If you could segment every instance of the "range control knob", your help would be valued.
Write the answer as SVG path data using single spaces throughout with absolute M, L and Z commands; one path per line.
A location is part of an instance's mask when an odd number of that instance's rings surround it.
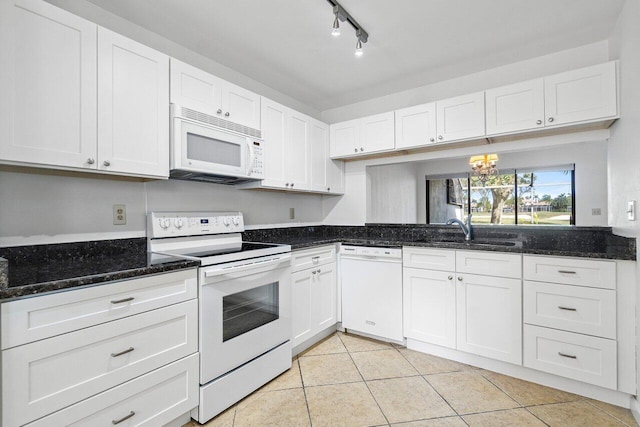
M 166 218 L 160 218 L 159 220 L 159 224 L 161 228 L 166 230 L 170 225 L 170 221 Z
M 223 222 L 224 225 L 228 227 L 230 224 L 230 218 L 228 217 L 224 217 Z
M 174 221 L 174 226 L 178 229 L 182 228 L 184 224 L 183 223 L 183 219 L 181 218 L 175 218 Z
M 233 217 L 233 223 L 235 226 L 239 226 L 240 222 L 240 221 L 239 217 Z

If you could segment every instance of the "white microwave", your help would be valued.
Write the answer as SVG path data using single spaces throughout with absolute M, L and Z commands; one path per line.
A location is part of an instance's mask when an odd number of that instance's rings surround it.
M 171 104 L 171 128 L 170 177 L 174 178 L 226 184 L 231 184 L 264 179 L 263 158 L 264 140 L 233 130 L 236 126 L 240 131 L 244 128 L 227 121 L 174 104 Z

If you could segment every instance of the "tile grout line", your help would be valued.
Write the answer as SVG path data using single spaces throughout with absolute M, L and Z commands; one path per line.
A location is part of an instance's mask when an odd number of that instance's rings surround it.
M 306 387 L 304 381 L 300 364 L 299 357 L 297 357 L 296 360 L 300 377 L 303 393 L 305 400 L 305 405 L 307 410 L 307 414 L 309 421 L 309 425 L 312 427 L 313 425 L 310 412 L 309 404 L 306 392 Z

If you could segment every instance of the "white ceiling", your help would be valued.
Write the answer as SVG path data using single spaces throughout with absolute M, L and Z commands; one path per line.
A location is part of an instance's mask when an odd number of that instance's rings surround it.
M 335 38 L 330 35 L 333 18 L 331 4 L 323 0 L 88 0 L 98 6 L 216 61 L 321 111 L 538 56 L 607 39 L 623 6 L 623 0 L 340 0 L 341 4 L 369 34 L 369 40 L 364 46 L 364 55 L 358 59 L 354 54 L 356 40 L 354 30 L 346 23 L 341 23 L 342 36 Z

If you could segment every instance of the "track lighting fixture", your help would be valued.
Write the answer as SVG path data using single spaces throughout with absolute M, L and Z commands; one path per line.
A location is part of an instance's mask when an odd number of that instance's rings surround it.
M 327 0 L 333 7 L 333 12 L 335 17 L 333 22 L 332 33 L 333 36 L 340 36 L 340 25 L 339 21 L 347 22 L 355 29 L 357 40 L 355 54 L 358 57 L 363 55 L 363 43 L 366 43 L 368 39 L 368 34 L 355 20 L 336 0 Z

